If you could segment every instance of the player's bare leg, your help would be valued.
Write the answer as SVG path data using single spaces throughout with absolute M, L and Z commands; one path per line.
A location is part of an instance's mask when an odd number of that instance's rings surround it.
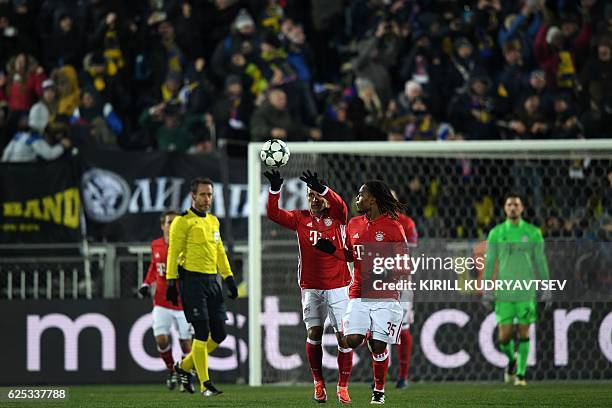
M 512 339 L 513 328 L 513 324 L 500 324 L 498 327 L 498 335 L 501 351 L 508 357 L 508 365 L 504 373 L 504 381 L 507 383 L 511 383 L 515 381 L 517 361 L 515 353 L 515 347 L 513 337 Z
M 412 353 L 412 343 L 413 339 L 409 329 L 401 329 L 401 342 L 397 346 L 399 358 L 399 366 L 398 380 L 395 388 L 401 389 L 405 389 L 408 385 L 408 373 L 410 365 L 410 361 Z
M 174 390 L 177 384 L 177 380 L 174 368 L 174 362 L 172 354 L 172 350 L 171 345 L 169 341 L 169 336 L 165 335 L 159 335 L 155 337 L 157 346 L 160 356 L 164 362 L 168 370 L 166 378 L 166 385 L 169 390 Z
M 336 336 L 338 341 L 338 353 L 337 358 L 339 375 L 337 389 L 337 396 L 340 403 L 347 404 L 352 401 L 348 391 L 348 383 L 352 367 L 353 352 L 344 338 L 342 332 L 336 332 Z
M 529 330 L 530 324 L 519 324 L 518 327 L 519 336 L 518 355 L 516 366 L 516 377 L 513 385 L 519 386 L 523 386 L 527 385 L 525 380 L 525 376 L 530 345 Z
M 321 403 L 325 403 L 327 399 L 325 384 L 322 373 L 322 346 L 321 346 L 323 330 L 323 326 L 313 326 L 308 329 L 307 333 L 306 352 L 311 369 L 311 371 L 314 383 L 314 401 Z

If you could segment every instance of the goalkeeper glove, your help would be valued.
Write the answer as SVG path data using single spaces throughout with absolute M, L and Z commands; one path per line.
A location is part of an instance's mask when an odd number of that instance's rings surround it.
M 281 191 L 280 190 L 284 180 L 281 176 L 279 172 L 276 170 L 271 170 L 269 171 L 264 172 L 264 176 L 269 180 L 271 186 L 271 190 L 275 192 Z
M 331 255 L 332 254 L 336 251 L 336 247 L 332 244 L 330 240 L 325 238 L 322 238 L 317 241 L 314 245 L 315 248 L 321 251 Z
M 324 192 L 326 188 L 321 182 L 318 178 L 318 175 L 315 171 L 314 175 L 310 170 L 305 170 L 300 178 L 301 181 L 305 182 L 310 189 L 320 194 Z
M 178 290 L 176 286 L 176 279 L 168 279 L 167 281 L 166 300 L 169 301 L 176 306 L 178 305 Z
M 491 311 L 493 308 L 493 304 L 494 298 L 493 294 L 489 291 L 485 291 L 482 295 L 481 300 L 481 304 L 485 307 L 487 311 Z
M 150 286 L 147 284 L 143 284 L 138 290 L 142 297 L 146 298 L 150 297 Z
M 238 296 L 238 290 L 234 280 L 233 276 L 228 276 L 225 280 L 228 290 L 228 297 L 231 299 L 236 299 Z

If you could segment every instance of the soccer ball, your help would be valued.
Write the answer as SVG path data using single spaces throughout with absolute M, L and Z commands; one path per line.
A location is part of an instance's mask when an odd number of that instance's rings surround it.
M 260 157 L 262 161 L 266 166 L 271 167 L 278 168 L 286 165 L 290 157 L 290 153 L 287 144 L 282 140 L 276 139 L 272 139 L 265 142 L 260 152 Z

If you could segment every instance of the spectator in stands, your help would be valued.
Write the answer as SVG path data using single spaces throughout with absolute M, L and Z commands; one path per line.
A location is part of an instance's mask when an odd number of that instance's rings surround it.
M 310 47 L 306 42 L 305 34 L 302 25 L 294 22 L 290 19 L 286 19 L 281 26 L 283 42 L 287 52 L 287 59 L 295 71 L 299 80 L 309 85 L 313 77 L 315 65 L 313 52 Z
M 497 91 L 500 111 L 507 114 L 512 112 L 513 107 L 518 105 L 520 102 L 521 95 L 525 90 L 529 75 L 522 58 L 521 49 L 521 43 L 517 40 L 513 40 L 505 43 L 503 49 L 505 64 L 504 68 L 499 76 Z
M 210 81 L 205 59 L 201 57 L 196 59 L 194 63 L 189 65 L 184 76 L 184 84 L 179 93 L 179 100 L 184 111 L 189 114 L 204 113 L 209 111 L 214 103 L 215 97 L 215 88 L 211 81 Z
M 159 88 L 164 80 L 168 77 L 169 73 L 173 72 L 182 75 L 184 72 L 188 63 L 182 51 L 177 44 L 176 41 L 174 26 L 170 21 L 164 20 L 157 27 L 157 36 L 149 38 L 150 46 L 148 53 L 148 66 L 152 73 L 152 87 Z
M 558 93 L 554 100 L 554 117 L 551 124 L 551 134 L 558 139 L 575 139 L 583 136 L 582 125 L 578 118 L 578 114 L 568 94 Z
M 438 125 L 434 119 L 426 101 L 422 98 L 418 98 L 411 104 L 410 118 L 404 130 L 404 136 L 405 140 L 438 140 Z
M 47 109 L 49 113 L 49 118 L 48 123 L 52 125 L 55 121 L 58 111 L 58 103 L 57 94 L 56 90 L 55 85 L 52 79 L 48 79 L 42 82 L 42 95 L 40 101 L 37 103 L 43 103 Z
M 82 63 L 82 59 L 84 51 L 85 43 L 83 35 L 76 26 L 72 16 L 64 10 L 60 10 L 59 14 L 53 25 L 53 31 L 49 36 L 45 38 L 45 47 L 42 48 L 44 57 L 44 64 L 49 70 L 66 65 L 71 65 L 75 67 L 80 67 Z
M 78 78 L 81 89 L 88 88 L 93 89 L 100 94 L 102 98 L 109 101 L 114 104 L 116 102 L 126 98 L 125 93 L 121 89 L 118 78 L 114 75 L 110 75 L 107 69 L 107 60 L 103 53 L 97 51 L 88 54 L 84 59 L 83 64 L 83 69 L 80 73 Z
M 522 108 L 519 113 L 515 115 L 513 120 L 510 121 L 509 126 L 513 133 L 514 137 L 525 139 L 544 139 L 548 137 L 550 129 L 550 125 L 540 103 L 540 97 L 536 93 L 525 98 L 522 104 Z
M 58 108 L 57 110 L 58 116 L 64 116 L 69 118 L 80 103 L 80 90 L 78 82 L 76 70 L 71 65 L 66 65 L 61 68 L 54 70 L 51 75 L 57 92 L 58 100 Z
M 454 51 L 450 59 L 450 64 L 448 64 L 448 70 L 446 78 L 446 89 L 454 94 L 464 93 L 467 89 L 470 78 L 474 77 L 477 72 L 476 69 L 476 61 L 474 57 L 474 48 L 471 42 L 466 37 L 461 37 L 454 41 Z
M 469 82 L 467 92 L 456 95 L 451 101 L 448 111 L 448 115 L 451 123 L 459 132 L 464 134 L 468 139 L 495 139 L 499 136 L 495 124 L 496 107 L 494 99 L 490 96 L 491 80 L 485 76 L 474 76 Z
M 582 118 L 585 128 L 585 136 L 597 138 L 607 136 L 612 126 L 612 35 L 603 35 L 595 41 L 594 51 L 587 61 L 581 73 L 580 81 L 582 89 L 581 98 L 584 107 L 588 107 Z
M 301 141 L 310 139 L 315 140 L 321 139 L 321 133 L 319 129 L 314 128 L 310 128 L 292 118 L 288 110 L 286 93 L 282 90 L 277 88 L 272 88 L 267 93 L 267 99 L 254 113 L 251 119 L 250 127 L 251 133 L 251 140 L 256 141 L 264 141 L 268 139 L 274 138 L 292 141 L 292 140 Z
M 418 99 L 423 98 L 424 94 L 422 86 L 417 82 L 413 80 L 410 80 L 405 83 L 403 92 L 399 94 L 394 103 L 390 104 L 389 110 L 393 112 L 395 117 L 399 116 L 400 117 L 410 113 L 412 108 L 413 103 Z
M 34 106 L 30 111 L 28 117 L 29 130 L 17 132 L 4 150 L 2 156 L 1 162 L 32 162 L 38 159 L 47 160 L 53 160 L 61 156 L 67 148 L 71 146 L 70 140 L 64 137 L 59 144 L 56 141 L 51 139 L 45 131 L 48 123 L 49 113 L 44 104 L 41 103 Z
M 221 97 L 219 97 L 212 107 L 212 113 L 217 134 L 217 138 L 226 142 L 228 146 L 228 154 L 235 156 L 240 156 L 244 157 L 246 153 L 246 146 L 250 140 L 249 130 L 250 120 L 254 108 L 252 98 L 249 92 L 244 92 L 241 78 L 237 76 L 231 75 L 226 78 L 225 85 L 225 91 Z
M 196 59 L 204 57 L 204 31 L 201 27 L 207 27 L 202 25 L 202 14 L 199 9 L 194 7 L 194 1 L 190 0 L 182 0 L 178 17 L 174 20 L 176 29 L 176 42 L 178 46 L 182 51 L 188 61 L 195 61 Z
M 498 36 L 498 45 L 503 48 L 505 44 L 511 41 L 519 41 L 521 53 L 521 58 L 526 64 L 531 65 L 533 57 L 532 52 L 532 45 L 538 30 L 542 22 L 542 15 L 538 12 L 539 6 L 539 0 L 527 0 L 523 5 L 520 12 L 516 14 L 509 14 L 505 17 L 503 26 L 500 28 Z
M 577 17 L 570 13 L 561 16 L 561 27 L 553 24 L 555 20 L 550 10 L 545 10 L 545 21 L 541 26 L 536 36 L 534 44 L 534 56 L 540 67 L 546 71 L 547 80 L 550 87 L 566 90 L 571 90 L 575 84 L 578 64 L 587 52 L 592 30 L 590 22 L 589 8 L 591 3 L 587 1 L 581 2 L 582 24 L 578 32 Z
M 213 72 L 218 81 L 222 81 L 228 71 L 230 65 L 245 65 L 243 64 L 236 64 L 236 60 L 241 56 L 245 58 L 253 53 L 257 53 L 259 49 L 259 45 L 260 41 L 256 31 L 255 22 L 249 13 L 243 8 L 236 17 L 233 23 L 233 32 L 229 34 L 221 41 L 216 46 L 211 62 Z
M 11 112 L 17 115 L 28 111 L 35 101 L 42 94 L 42 82 L 47 78 L 43 67 L 38 64 L 37 60 L 33 57 L 24 53 L 19 53 L 8 61 L 7 66 L 7 73 L 6 96 L 8 105 Z
M 520 103 L 527 97 L 531 95 L 537 95 L 540 101 L 540 105 L 545 113 L 548 115 L 552 114 L 553 110 L 553 93 L 547 86 L 546 74 L 544 70 L 538 69 L 531 72 L 526 87 L 518 101 L 518 103 L 514 106 L 517 111 L 520 109 Z M 513 113 L 509 111 L 505 111 L 508 113 Z
M 326 141 L 344 141 L 349 142 L 355 139 L 351 125 L 347 119 L 347 111 L 348 107 L 346 102 L 341 100 L 329 106 L 322 123 L 322 139 Z
M 384 107 L 381 100 L 378 95 L 374 85 L 368 78 L 356 78 L 355 85 L 357 95 L 349 101 L 347 114 L 349 119 L 353 124 L 355 135 L 358 139 L 367 140 L 380 140 L 384 139 L 384 134 L 382 130 L 385 118 Z
M 123 132 L 123 124 L 115 112 L 111 103 L 103 101 L 99 93 L 90 88 L 85 88 L 81 95 L 81 103 L 74 111 L 70 120 L 73 130 L 73 138 L 79 139 L 80 144 L 93 145 L 117 146 L 117 137 Z
M 193 133 L 193 128 L 197 125 L 202 126 L 206 125 L 206 119 L 205 115 L 194 115 L 183 118 L 180 113 L 180 107 L 174 104 L 161 103 L 145 110 L 141 115 L 139 119 L 140 124 L 153 138 L 159 150 L 166 151 L 174 151 L 185 152 L 197 141 Z
M 352 68 L 357 76 L 371 82 L 374 86 L 376 94 L 383 106 L 387 106 L 393 95 L 391 87 L 391 80 L 389 72 L 389 67 L 395 65 L 397 60 L 400 47 L 400 34 L 398 24 L 394 21 L 380 21 L 377 25 L 373 36 L 368 37 L 360 42 L 358 50 L 358 55 L 352 62 Z

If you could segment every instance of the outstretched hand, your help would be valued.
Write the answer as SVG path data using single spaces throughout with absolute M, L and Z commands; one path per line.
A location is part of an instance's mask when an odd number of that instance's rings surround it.
M 271 186 L 271 190 L 275 192 L 280 191 L 282 185 L 284 180 L 281 176 L 279 172 L 276 170 L 272 169 L 265 172 L 264 171 L 264 175 L 269 181 Z
M 316 171 L 314 174 L 308 169 L 302 173 L 302 175 L 300 178 L 301 181 L 305 182 L 310 189 L 320 194 L 324 192 L 326 188 L 319 179 Z

